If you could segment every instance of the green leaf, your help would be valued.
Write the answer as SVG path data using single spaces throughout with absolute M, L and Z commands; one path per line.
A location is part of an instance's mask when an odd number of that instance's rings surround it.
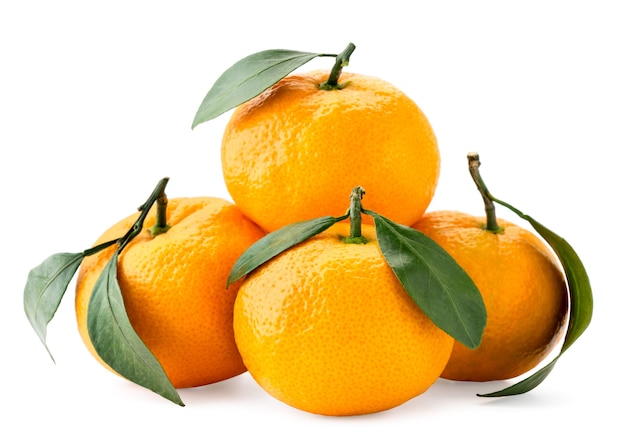
M 558 358 L 554 358 L 550 363 L 543 367 L 532 375 L 513 385 L 502 390 L 485 394 L 479 394 L 476 396 L 487 397 L 492 397 L 511 396 L 525 393 L 533 389 L 543 382 L 545 379 L 553 369 Z
M 49 353 L 50 357 L 54 360 L 46 342 L 47 326 L 54 316 L 69 284 L 81 263 L 85 253 L 59 253 L 50 256 L 39 265 L 31 270 L 28 275 L 23 297 L 24 310 L 30 323 Z
M 277 49 L 258 52 L 241 59 L 225 71 L 216 81 L 203 100 L 193 120 L 192 129 L 198 125 L 213 119 L 231 109 L 255 97 L 273 85 L 293 71 L 316 57 L 325 56 L 336 56 L 316 53 Z
M 570 318 L 566 335 L 562 348 L 562 352 L 568 349 L 582 334 L 590 324 L 593 312 L 593 299 L 591 285 L 585 268 L 580 258 L 570 244 L 564 239 L 539 223 L 529 216 L 524 216 L 537 232 L 545 239 L 555 252 L 563 267 L 566 277 L 570 294 Z
M 131 381 L 153 391 L 179 405 L 184 405 L 178 393 L 167 376 L 160 363 L 136 333 L 128 318 L 117 279 L 118 249 L 107 264 L 97 281 L 92 292 L 88 308 L 88 331 L 93 345 L 100 358 L 119 374 Z
M 346 218 L 346 216 L 340 217 L 325 216 L 320 218 L 293 223 L 288 225 L 268 234 L 250 246 L 238 259 L 231 270 L 227 283 L 229 285 L 235 282 L 261 265 L 287 249 L 327 229 L 337 222 Z
M 382 254 L 412 299 L 436 325 L 460 342 L 473 349 L 479 346 L 486 323 L 486 309 L 480 292 L 470 277 L 447 252 L 434 241 L 422 233 L 412 228 L 397 224 L 382 216 L 368 211 L 369 214 L 373 214 L 377 237 Z
M 556 362 L 561 356 L 582 334 L 590 324 L 593 311 L 593 299 L 591 285 L 585 268 L 580 258 L 570 244 L 564 239 L 544 226 L 534 219 L 505 202 L 492 198 L 496 202 L 508 208 L 530 223 L 535 230 L 542 236 L 551 247 L 561 262 L 567 280 L 570 298 L 570 306 L 568 327 L 563 345 L 559 354 L 553 361 L 524 380 L 500 391 L 477 395 L 487 397 L 510 396 L 525 393 L 537 387 L 547 376 L 553 368 Z

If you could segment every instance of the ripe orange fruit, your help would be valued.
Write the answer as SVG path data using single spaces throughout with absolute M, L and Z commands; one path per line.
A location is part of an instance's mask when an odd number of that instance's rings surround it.
M 155 213 L 151 212 L 145 221 L 142 233 L 133 239 L 120 255 L 118 265 L 118 280 L 129 319 L 138 335 L 161 363 L 172 384 L 178 388 L 198 386 L 226 379 L 242 373 L 245 369 L 235 344 L 232 326 L 232 308 L 239 285 L 234 283 L 226 290 L 226 283 L 231 267 L 239 256 L 254 242 L 263 236 L 264 232 L 244 215 L 231 203 L 217 197 L 172 198 L 167 205 L 167 220 L 171 227 L 168 231 L 153 238 L 147 231 L 156 221 Z M 90 352 L 104 364 L 97 354 L 90 340 L 87 327 L 87 310 L 93 287 L 115 248 L 110 248 L 85 258 L 79 270 L 77 279 L 75 305 L 79 332 Z M 98 239 L 97 244 L 122 237 L 138 218 L 139 212 L 115 224 Z
M 555 347 L 564 333 L 568 306 L 568 294 L 565 280 L 557 261 L 550 250 L 538 237 L 527 230 L 503 219 L 497 221 L 502 230 L 499 234 L 483 229 L 485 219 L 454 211 L 437 211 L 427 213 L 413 226 L 447 250 L 472 279 L 480 291 L 487 311 L 487 323 L 480 346 L 474 351 L 455 341 L 451 357 L 441 376 L 453 380 L 476 381 L 502 380 L 519 376 L 537 366 Z
M 236 108 L 227 124 L 222 141 L 222 165 L 225 182 L 232 198 L 245 214 L 269 232 L 296 221 L 327 215 L 340 215 L 344 213 L 348 195 L 355 186 L 364 186 L 373 194 L 368 199 L 368 207 L 401 224 L 411 225 L 421 217 L 432 199 L 438 180 L 440 165 L 440 157 L 435 135 L 426 117 L 419 107 L 398 88 L 380 79 L 359 74 L 343 73 L 339 81 L 346 86 L 339 90 L 322 90 L 318 86 L 328 79 L 328 71 L 315 71 L 304 74 L 288 76 L 258 96 Z M 408 207 L 406 199 L 414 201 Z
M 248 275 L 241 286 L 234 306 L 234 328 L 237 345 L 250 374 L 268 393 L 284 403 L 308 412 L 332 416 L 366 414 L 393 408 L 424 392 L 437 380 L 451 353 L 453 339 L 436 326 L 409 297 L 384 259 L 376 242 L 375 228 L 369 225 L 362 225 L 362 235 L 370 241 L 365 244 L 350 244 L 342 242 L 342 236 L 349 236 L 349 225 L 340 223 L 280 254 Z

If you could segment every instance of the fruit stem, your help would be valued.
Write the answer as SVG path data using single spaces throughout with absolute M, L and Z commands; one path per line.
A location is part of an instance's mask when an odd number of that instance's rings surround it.
M 468 159 L 469 171 L 483 199 L 487 222 L 485 228 L 485 230 L 497 233 L 501 232 L 502 228 L 498 225 L 496 216 L 495 207 L 490 194 L 480 174 L 479 169 L 480 165 L 479 154 L 476 152 L 470 152 L 467 156 Z
M 143 230 L 143 225 L 152 205 L 159 199 L 165 199 L 165 205 L 160 208 L 165 209 L 167 202 L 164 191 L 169 179 L 167 176 L 159 181 L 152 193 L 145 203 L 139 206 L 140 215 L 136 221 L 123 237 L 118 240 L 118 252 L 121 252 L 127 244 Z M 157 214 L 157 224 L 159 220 L 159 214 Z
M 328 79 L 324 83 L 320 84 L 319 88 L 325 90 L 335 90 L 343 88 L 346 84 L 339 84 L 339 79 L 343 68 L 349 64 L 349 60 L 352 53 L 356 47 L 353 43 L 349 43 L 349 44 L 344 51 L 337 55 L 335 63 L 330 73 Z
M 149 230 L 150 235 L 154 237 L 160 234 L 167 232 L 171 226 L 167 222 L 166 214 L 167 210 L 168 199 L 164 191 L 156 200 L 157 211 L 156 212 L 156 222 Z
M 362 208 L 361 201 L 365 191 L 362 187 L 358 186 L 352 190 L 350 197 L 349 217 L 350 219 L 350 236 L 343 239 L 347 243 L 364 244 L 368 241 L 366 238 L 362 236 L 361 223 L 362 225 Z

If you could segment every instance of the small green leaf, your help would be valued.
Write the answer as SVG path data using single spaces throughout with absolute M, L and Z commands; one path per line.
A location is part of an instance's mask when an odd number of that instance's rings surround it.
M 287 249 L 327 229 L 337 222 L 346 218 L 348 216 L 338 217 L 326 216 L 324 217 L 302 221 L 290 224 L 268 234 L 250 246 L 238 259 L 231 270 L 227 283 L 229 285 L 235 282 L 261 265 Z
M 412 228 L 397 224 L 388 219 L 373 212 L 368 211 L 374 218 L 377 237 L 382 254 L 412 299 L 436 325 L 460 342 L 473 349 L 479 346 L 486 323 L 486 311 L 482 297 L 474 282 L 447 252 L 434 241 L 422 233 Z
M 136 333 L 128 318 L 117 279 L 118 249 L 104 268 L 93 289 L 88 308 L 88 331 L 93 345 L 100 358 L 119 374 L 131 381 L 153 391 L 179 405 L 184 405 L 178 393 L 167 376 L 160 363 Z
M 203 100 L 193 120 L 192 129 L 198 125 L 213 119 L 231 109 L 255 97 L 273 85 L 293 71 L 316 57 L 327 56 L 337 56 L 315 53 L 277 49 L 258 52 L 241 59 L 225 71 L 216 81 Z
M 493 201 L 508 208 L 530 223 L 535 230 L 544 238 L 554 251 L 561 263 L 567 279 L 570 298 L 569 322 L 564 342 L 558 356 L 549 364 L 522 381 L 500 391 L 477 395 L 487 397 L 510 396 L 525 393 L 537 387 L 547 376 L 553 368 L 556 362 L 561 356 L 582 334 L 590 324 L 593 311 L 593 299 L 591 285 L 586 271 L 582 262 L 576 252 L 567 241 L 544 226 L 531 217 L 523 213 L 509 204 L 492 197 Z
M 28 275 L 23 297 L 24 311 L 33 328 L 48 351 L 50 357 L 54 360 L 46 342 L 47 326 L 54 316 L 69 284 L 81 263 L 85 253 L 59 253 L 50 256 L 39 265 L 31 270 Z

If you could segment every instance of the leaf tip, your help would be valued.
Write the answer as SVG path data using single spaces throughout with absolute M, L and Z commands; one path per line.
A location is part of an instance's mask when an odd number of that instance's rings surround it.
M 200 118 L 200 111 L 198 111 L 194 117 L 194 118 L 191 125 L 191 129 L 192 131 L 199 125 L 205 121 Z
M 54 364 L 56 365 L 56 361 L 50 350 L 46 344 L 44 344 L 45 347 L 47 351 L 49 356 L 53 363 Z
M 234 271 L 231 271 L 226 283 L 226 289 L 227 289 L 234 283 L 239 280 L 242 276 L 234 273 Z

